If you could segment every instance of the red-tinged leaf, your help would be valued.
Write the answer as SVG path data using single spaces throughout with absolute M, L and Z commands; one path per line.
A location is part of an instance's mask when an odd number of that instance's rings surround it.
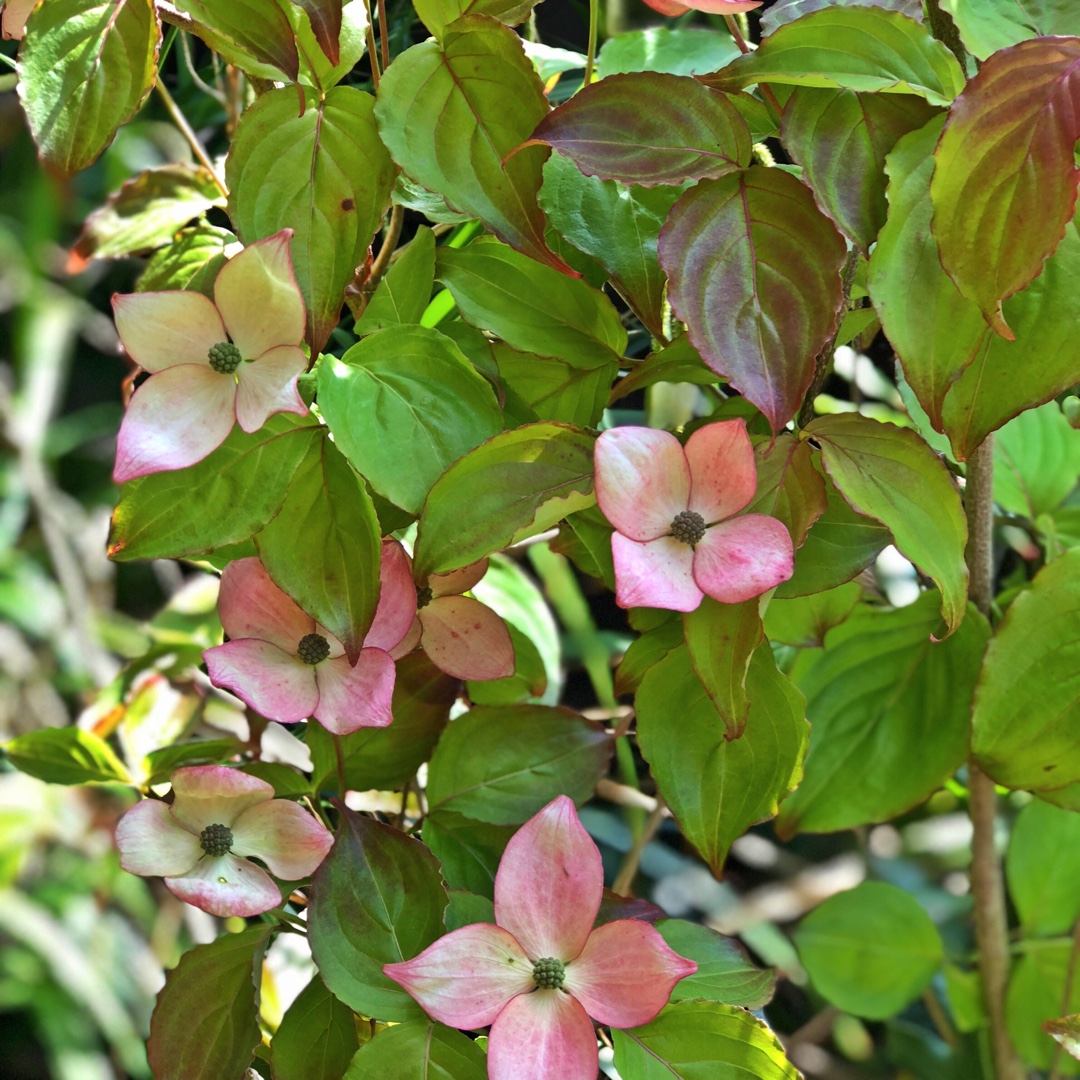
M 0 38 L 21 40 L 24 35 L 26 21 L 38 0 L 6 0 L 0 19 Z
M 1060 1043 L 1065 1050 L 1075 1058 L 1080 1059 L 1080 1013 L 1044 1022 L 1043 1026 L 1044 1030 Z
M 228 62 L 257 77 L 279 79 L 282 72 L 295 82 L 299 72 L 299 56 L 292 28 L 284 11 L 275 3 L 267 3 L 263 0 L 174 0 L 175 6 L 195 21 L 194 32 Z
M 1080 38 L 1041 38 L 1023 42 L 990 57 L 954 103 L 936 152 L 936 165 L 930 187 L 934 210 L 933 226 L 943 265 L 962 293 L 978 305 L 988 323 L 1000 335 L 1011 340 L 1014 336 L 1002 313 L 1001 302 L 1033 281 L 1061 240 L 1076 208 L 1078 171 L 1073 151 L 1080 134 Z
M 304 11 L 308 18 L 317 43 L 332 65 L 337 65 L 340 58 L 340 36 L 342 25 L 342 0 L 293 0 L 294 3 Z
M 472 14 L 447 25 L 442 41 L 426 41 L 397 56 L 382 78 L 375 113 L 382 138 L 396 162 L 411 180 L 443 196 L 451 209 L 480 219 L 491 231 L 514 248 L 570 276 L 580 276 L 548 248 L 545 238 L 545 217 L 537 202 L 548 148 L 533 146 L 514 154 L 549 110 L 543 86 L 516 33 L 490 16 Z
M 826 482 L 813 464 L 813 455 L 809 445 L 784 431 L 775 439 L 761 442 L 755 448 L 758 484 L 754 500 L 747 509 L 747 513 L 760 513 L 775 517 L 784 523 L 791 534 L 794 548 L 801 547 L 810 529 L 826 510 L 828 504 Z
M 550 145 L 573 160 L 584 174 L 641 186 L 678 185 L 691 180 L 720 177 L 750 164 L 752 144 L 750 131 L 743 117 L 725 94 L 711 90 L 690 77 L 652 72 L 612 75 L 583 89 L 540 121 L 532 140 Z
M 761 17 L 761 28 L 763 36 L 770 34 L 782 25 L 791 22 L 814 11 L 836 6 L 836 0 L 777 0 Z M 857 0 L 858 6 L 873 6 L 888 10 L 901 12 L 919 22 L 923 21 L 923 7 L 922 0 Z
M 672 210 L 659 239 L 659 258 L 669 277 L 669 296 L 674 312 L 687 325 L 689 337 L 707 363 L 760 409 L 777 432 L 794 416 L 813 378 L 814 358 L 835 331 L 843 298 L 840 273 L 847 246 L 831 222 L 818 210 L 808 189 L 791 175 L 778 169 L 754 167 L 736 174 L 698 184 L 681 197 Z
M 813 191 L 819 207 L 855 245 L 866 255 L 886 220 L 884 160 L 899 138 L 927 124 L 936 110 L 920 97 L 896 94 L 870 94 L 838 89 L 797 88 L 788 99 L 782 119 L 781 138 L 794 159 L 803 165 L 802 179 Z

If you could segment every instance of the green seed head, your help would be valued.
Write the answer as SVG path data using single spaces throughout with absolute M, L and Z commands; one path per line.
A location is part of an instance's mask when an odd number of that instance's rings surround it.
M 671 524 L 670 529 L 671 536 L 693 548 L 704 537 L 706 530 L 706 525 L 702 516 L 694 511 L 686 510 L 676 515 Z
M 328 657 L 330 648 L 326 638 L 321 635 L 312 633 L 304 636 L 298 644 L 297 655 L 305 664 L 316 665 Z
M 417 590 L 417 609 L 422 609 L 428 605 L 433 600 L 433 591 L 429 586 L 425 586 Z
M 199 839 L 202 849 L 206 854 L 216 857 L 224 856 L 230 852 L 233 842 L 233 835 L 231 829 L 219 823 L 209 825 L 201 831 Z
M 533 966 L 533 978 L 537 987 L 543 989 L 562 989 L 565 979 L 565 969 L 563 963 L 555 958 L 548 957 L 537 960 Z
M 213 370 L 222 374 L 233 374 L 242 361 L 242 356 L 239 349 L 232 342 L 222 342 L 211 347 L 208 352 L 209 363 Z

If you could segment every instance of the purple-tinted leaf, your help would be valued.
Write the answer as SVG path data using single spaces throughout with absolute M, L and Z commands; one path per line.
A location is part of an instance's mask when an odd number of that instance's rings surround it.
M 750 513 L 762 513 L 779 519 L 788 527 L 795 548 L 801 547 L 811 527 L 825 511 L 827 506 L 826 482 L 814 466 L 812 453 L 808 444 L 785 431 L 773 440 L 760 442 L 755 448 L 758 485 L 754 500 L 746 510 Z
M 340 57 L 340 45 L 339 41 L 342 25 L 342 0 L 293 0 L 294 3 L 304 11 L 308 18 L 317 43 L 332 65 L 337 65 Z
M 572 159 L 585 174 L 643 186 L 678 185 L 691 180 L 720 177 L 749 164 L 752 146 L 749 127 L 726 95 L 708 88 L 690 77 L 652 72 L 612 75 L 582 90 L 543 119 L 533 134 L 533 141 L 550 145 Z
M 1020 43 L 989 58 L 954 103 L 936 152 L 936 165 L 930 187 L 934 210 L 933 226 L 942 264 L 962 293 L 977 304 L 990 326 L 1009 341 L 1015 337 L 1002 312 L 1001 302 L 1033 281 L 1061 240 L 1076 208 L 1078 172 L 1073 151 L 1080 134 L 1080 38 L 1041 38 Z
M 846 250 L 842 236 L 816 206 L 809 190 L 791 175 L 778 169 L 754 167 L 731 176 L 702 182 L 682 196 L 673 208 L 659 239 L 659 258 L 669 277 L 669 296 L 674 312 L 687 325 L 689 337 L 707 363 L 767 415 L 774 431 L 779 431 L 797 411 L 813 376 L 814 358 L 834 333 L 843 299 L 840 272 Z
M 777 0 L 761 17 L 761 28 L 763 36 L 770 34 L 782 25 L 794 21 L 802 16 L 825 8 L 839 6 L 846 3 L 850 6 L 873 6 L 892 11 L 898 11 L 920 22 L 923 18 L 923 9 L 922 0 L 840 0 L 840 4 L 835 0 Z

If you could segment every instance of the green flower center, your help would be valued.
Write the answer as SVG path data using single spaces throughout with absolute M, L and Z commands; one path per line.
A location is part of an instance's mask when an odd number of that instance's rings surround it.
M 565 979 L 565 968 L 563 963 L 557 959 L 547 956 L 536 961 L 533 966 L 533 978 L 537 987 L 543 989 L 562 989 Z
M 230 852 L 233 844 L 233 834 L 230 828 L 223 824 L 215 823 L 207 826 L 200 834 L 200 845 L 205 853 L 214 857 L 224 856 Z
M 328 657 L 330 650 L 328 641 L 321 635 L 312 633 L 304 636 L 298 644 L 297 655 L 305 664 L 316 665 Z
M 211 347 L 208 352 L 208 357 L 211 368 L 216 372 L 230 375 L 234 373 L 242 361 L 242 355 L 236 345 L 230 342 L 222 342 Z
M 702 516 L 694 511 L 686 510 L 677 514 L 670 525 L 670 536 L 692 547 L 699 543 L 706 533 L 706 525 Z
M 422 609 L 429 605 L 433 598 L 433 591 L 429 586 L 425 586 L 417 590 L 417 609 Z

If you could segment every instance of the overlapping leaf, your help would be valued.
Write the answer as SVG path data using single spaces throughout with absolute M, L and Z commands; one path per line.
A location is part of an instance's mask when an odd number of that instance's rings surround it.
M 296 80 L 299 70 L 299 56 L 292 28 L 280 5 L 259 0 L 175 0 L 175 6 L 194 20 L 196 33 L 229 63 L 254 76 L 266 79 L 280 79 L 283 73 L 291 81 Z
M 958 29 L 965 49 L 980 60 L 985 60 L 994 53 L 1028 38 L 1057 35 L 1064 36 L 1080 34 L 1080 8 L 1069 0 L 988 0 L 943 0 L 941 7 L 950 13 Z
M 761 14 L 761 26 L 763 35 L 772 34 L 779 26 L 793 21 L 812 12 L 836 5 L 836 0 L 779 0 Z M 842 0 L 850 6 L 875 6 L 886 10 L 899 11 L 919 21 L 923 20 L 923 6 L 921 0 Z M 945 0 L 945 5 L 949 4 L 951 0 Z
M 463 16 L 483 15 L 492 17 L 509 26 L 515 26 L 525 21 L 539 0 L 416 0 L 415 9 L 422 22 L 436 38 L 443 38 L 447 27 Z
M 755 448 L 757 475 L 757 488 L 754 499 L 747 509 L 749 513 L 759 513 L 778 518 L 787 526 L 796 550 L 802 546 L 810 529 L 826 510 L 828 505 L 826 482 L 815 467 L 809 445 L 784 431 L 774 439 L 761 442 Z
M 420 1076 L 427 1080 L 483 1080 L 487 1075 L 485 1054 L 478 1044 L 459 1032 L 425 1019 L 398 1024 L 381 1031 L 360 1049 L 342 1080 L 368 1080 L 376 1076 L 383 1080 L 411 1080 Z
M 340 46 L 339 39 L 342 28 L 342 0 L 291 0 L 305 12 L 316 40 L 326 57 L 332 65 L 337 65 L 340 57 Z
M 352 1010 L 332 995 L 316 974 L 286 1012 L 271 1044 L 270 1059 L 274 1080 L 340 1080 L 359 1045 Z

